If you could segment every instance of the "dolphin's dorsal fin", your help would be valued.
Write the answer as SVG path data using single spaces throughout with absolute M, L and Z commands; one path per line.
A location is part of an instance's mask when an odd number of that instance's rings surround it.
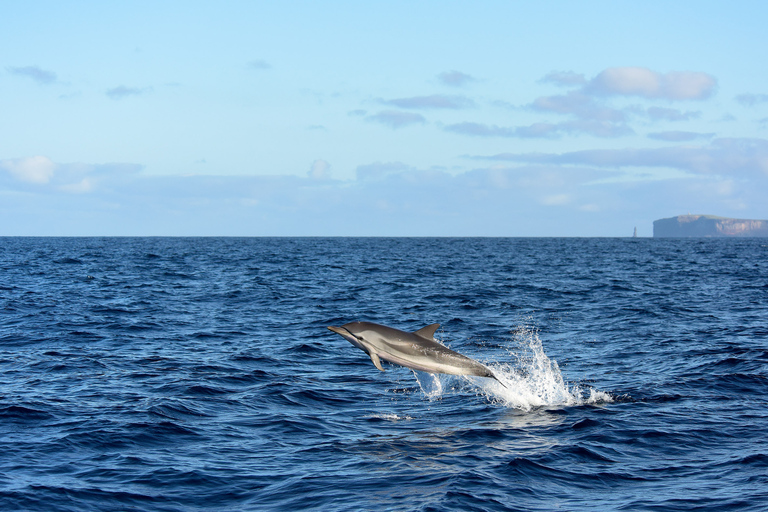
M 382 366 L 380 360 L 378 356 L 375 352 L 371 351 L 369 354 L 371 359 L 373 363 L 376 367 L 378 369 L 381 371 L 385 371 Z
M 435 331 L 440 327 L 440 324 L 436 323 L 424 327 L 414 332 L 415 335 L 425 338 L 429 340 L 433 340 Z

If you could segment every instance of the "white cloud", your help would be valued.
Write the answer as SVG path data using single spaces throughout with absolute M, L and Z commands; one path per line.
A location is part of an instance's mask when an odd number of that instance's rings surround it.
M 713 76 L 702 72 L 679 72 L 659 73 L 643 67 L 612 67 L 604 70 L 590 80 L 572 71 L 553 71 L 539 81 L 574 89 L 563 94 L 537 97 L 526 107 L 533 111 L 570 117 L 566 121 L 555 122 L 544 120 L 521 126 L 507 126 L 471 121 L 467 121 L 443 125 L 443 131 L 474 137 L 493 138 L 526 138 L 553 139 L 568 135 L 574 136 L 585 135 L 602 138 L 613 138 L 636 134 L 629 123 L 632 118 L 629 114 L 646 116 L 653 121 L 687 121 L 701 116 L 699 111 L 688 111 L 658 106 L 642 107 L 637 105 L 615 108 L 608 103 L 610 96 L 638 96 L 650 99 L 669 100 L 702 100 L 713 94 L 717 83 Z M 465 95 L 437 95 L 405 97 L 379 101 L 385 104 L 408 110 L 431 109 L 460 109 L 476 107 L 475 101 Z M 355 111 L 349 115 L 368 115 L 364 118 L 395 128 L 426 122 L 424 117 L 399 110 L 386 110 L 370 116 L 363 111 Z M 680 141 L 709 137 L 713 135 L 694 136 L 691 132 L 657 131 L 648 136 L 659 140 Z M 438 75 L 444 81 L 462 81 L 463 73 L 453 71 Z M 495 105 L 504 103 L 496 100 Z
M 314 179 L 311 172 L 306 176 L 149 176 L 138 174 L 138 166 L 110 164 L 60 164 L 47 185 L 24 188 L 15 180 L 22 194 L 11 194 L 8 188 L 0 187 L 3 199 L 0 217 L 10 211 L 18 222 L 0 222 L 0 234 L 165 235 L 300 235 L 591 236 L 630 235 L 639 215 L 650 220 L 688 210 L 733 216 L 737 208 L 740 216 L 757 218 L 764 209 L 766 179 L 738 177 L 722 179 L 714 175 L 694 175 L 682 179 L 621 181 L 604 178 L 623 175 L 620 169 L 587 165 L 598 160 L 597 155 L 579 158 L 565 153 L 560 163 L 547 162 L 545 158 L 526 158 L 539 163 L 497 164 L 456 173 L 419 169 L 402 162 L 381 162 L 358 166 L 357 180 Z M 312 167 L 323 176 L 328 164 L 318 160 Z
M 637 96 L 654 99 L 683 100 L 704 100 L 713 94 L 717 84 L 716 79 L 707 73 L 686 71 L 680 72 L 659 73 L 643 67 L 613 67 L 605 70 L 600 73 L 586 85 L 585 90 L 595 94 Z
M 673 100 L 687 100 L 691 99 L 698 100 L 706 99 L 714 93 L 717 83 L 716 79 L 710 75 L 700 72 L 671 72 L 663 75 L 662 82 L 662 86 L 659 92 L 660 97 Z
M 45 184 L 49 182 L 53 176 L 57 166 L 49 159 L 43 156 L 35 156 L 26 158 L 4 160 L 0 161 L 0 168 L 8 172 L 20 181 L 36 184 Z
M 39 191 L 48 194 L 53 194 L 61 192 L 82 194 L 113 189 L 123 186 L 141 170 L 142 166 L 134 164 L 109 163 L 105 164 L 82 164 L 78 163 L 58 164 L 43 156 L 25 158 L 0 160 L 0 170 L 5 170 L 7 175 L 13 177 L 12 181 L 0 182 L 0 189 L 13 190 Z
M 646 68 L 634 67 L 618 67 L 605 69 L 591 81 L 588 88 L 591 91 L 604 94 L 636 95 L 648 97 L 656 97 L 661 87 L 661 79 L 660 75 Z
M 313 162 L 307 174 L 311 178 L 315 180 L 325 180 L 331 177 L 330 165 L 326 160 L 318 159 Z
M 569 121 L 557 122 L 541 121 L 528 126 L 506 127 L 469 122 L 448 125 L 445 130 L 466 135 L 488 137 L 555 138 L 564 135 L 588 135 L 604 138 L 613 138 L 636 133 L 628 124 L 630 113 L 645 115 L 655 121 L 683 121 L 698 117 L 700 112 L 653 106 L 646 108 L 632 106 L 619 109 L 607 104 L 609 96 L 621 95 L 670 100 L 695 99 L 704 99 L 713 93 L 716 85 L 715 79 L 706 73 L 694 72 L 672 72 L 664 74 L 640 67 L 613 67 L 604 70 L 588 82 L 583 75 L 570 71 L 553 71 L 539 81 L 574 88 L 564 94 L 537 97 L 527 108 L 535 111 L 572 117 Z M 659 138 L 670 136 L 661 134 Z
M 661 73 L 639 66 L 619 66 L 604 69 L 588 82 L 582 74 L 571 71 L 553 71 L 540 80 L 564 87 L 579 87 L 578 93 L 593 96 L 637 96 L 650 99 L 683 100 L 702 100 L 712 96 L 717 86 L 717 80 L 712 75 L 698 71 L 672 71 L 668 73 Z M 748 102 L 753 95 L 739 95 L 737 101 L 741 96 Z

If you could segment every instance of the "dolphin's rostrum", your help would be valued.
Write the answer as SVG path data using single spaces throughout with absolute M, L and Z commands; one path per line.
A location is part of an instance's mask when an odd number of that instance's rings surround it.
M 351 322 L 340 327 L 331 326 L 327 328 L 339 334 L 369 355 L 373 363 L 379 370 L 384 371 L 381 360 L 429 373 L 440 373 L 454 375 L 470 375 L 498 379 L 490 369 L 476 361 L 451 350 L 434 340 L 433 336 L 440 324 L 431 324 L 412 333 L 369 322 Z

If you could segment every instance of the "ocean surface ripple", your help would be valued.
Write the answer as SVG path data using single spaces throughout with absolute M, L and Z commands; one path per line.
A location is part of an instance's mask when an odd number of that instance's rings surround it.
M 235 238 L 0 238 L 0 510 L 88 511 L 373 510 L 444 511 L 654 510 L 768 510 L 768 243 L 763 239 Z M 440 322 L 437 338 L 447 345 L 492 367 L 507 388 L 490 379 L 430 375 L 390 365 L 379 373 L 366 355 L 325 327 L 362 319 L 409 330 Z

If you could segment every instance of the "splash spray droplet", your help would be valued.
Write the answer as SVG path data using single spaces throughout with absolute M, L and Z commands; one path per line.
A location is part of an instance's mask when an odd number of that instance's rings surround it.
M 610 394 L 589 387 L 583 388 L 577 385 L 571 385 L 566 382 L 556 361 L 549 358 L 546 354 L 536 328 L 527 324 L 517 327 L 513 332 L 514 336 L 508 343 L 509 363 L 485 363 L 495 374 L 501 382 L 478 377 L 439 375 L 413 371 L 423 395 L 431 401 L 441 398 L 444 392 L 457 388 L 450 382 L 460 381 L 469 384 L 492 402 L 507 407 L 528 411 L 538 407 L 560 407 L 613 402 Z
M 565 381 L 557 363 L 546 355 L 537 329 L 530 326 L 520 326 L 514 332 L 513 347 L 508 351 L 513 364 L 490 365 L 498 377 L 506 384 L 507 388 L 494 383 L 482 387 L 483 393 L 491 400 L 512 408 L 530 410 L 536 407 L 559 406 L 571 406 L 612 401 L 609 394 L 589 388 L 585 390 L 578 386 L 569 384 Z

